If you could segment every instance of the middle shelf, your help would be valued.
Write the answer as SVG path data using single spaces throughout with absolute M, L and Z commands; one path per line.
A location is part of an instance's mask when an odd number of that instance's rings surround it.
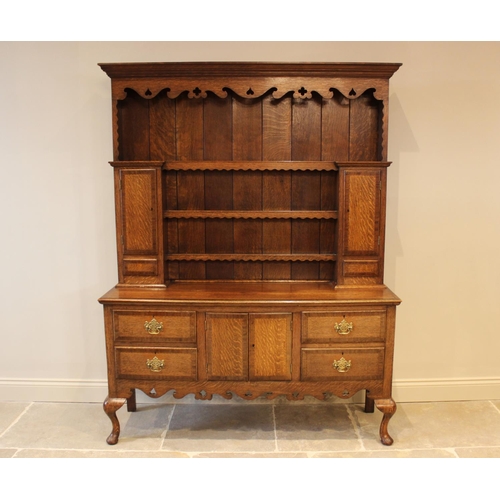
M 278 211 L 222 210 L 167 210 L 163 212 L 164 218 L 171 219 L 318 219 L 329 220 L 338 218 L 338 212 L 335 210 L 316 211 L 310 210 L 294 211 L 286 210 Z
M 240 253 L 236 254 L 212 254 L 201 253 L 197 254 L 167 254 L 164 258 L 168 261 L 226 261 L 240 261 L 247 262 L 249 261 L 258 262 L 328 262 L 336 260 L 336 254 L 247 254 Z

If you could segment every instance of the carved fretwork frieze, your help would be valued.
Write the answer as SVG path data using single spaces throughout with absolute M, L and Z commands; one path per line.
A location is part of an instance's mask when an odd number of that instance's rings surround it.
M 303 400 L 307 395 L 319 400 L 324 400 L 332 396 L 343 399 L 349 398 L 365 387 L 359 382 L 351 381 L 347 383 L 337 384 L 330 384 L 327 389 L 318 382 L 305 383 L 273 382 L 268 385 L 258 385 L 250 383 L 239 383 L 233 386 L 228 382 L 208 382 L 188 383 L 156 382 L 136 381 L 133 385 L 150 397 L 158 398 L 171 391 L 174 399 L 180 399 L 192 394 L 196 400 L 212 400 L 214 395 L 230 400 L 235 396 L 247 400 L 262 398 L 272 400 L 282 395 L 289 401 Z M 382 391 L 381 385 L 378 381 L 374 381 L 371 388 L 372 394 L 377 395 Z M 122 397 L 129 397 L 130 389 L 129 384 L 123 381 L 124 385 Z
M 171 99 L 175 99 L 185 92 L 190 99 L 206 98 L 210 93 L 224 99 L 231 94 L 248 99 L 257 99 L 269 93 L 274 99 L 280 99 L 290 94 L 296 99 L 311 99 L 315 93 L 326 99 L 341 97 L 350 100 L 356 99 L 368 90 L 373 90 L 373 97 L 378 100 L 383 100 L 387 99 L 388 86 L 386 81 L 380 80 L 356 78 L 347 79 L 303 78 L 289 78 L 259 79 L 251 82 L 247 79 L 235 78 L 228 80 L 216 78 L 198 80 L 178 79 L 170 81 L 163 79 L 144 79 L 119 80 L 113 81 L 113 93 L 116 100 L 124 100 L 127 96 L 127 91 L 131 89 L 145 99 L 153 99 L 163 91 Z

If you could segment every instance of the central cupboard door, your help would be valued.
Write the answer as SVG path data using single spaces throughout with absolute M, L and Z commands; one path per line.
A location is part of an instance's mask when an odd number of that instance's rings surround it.
M 291 380 L 292 317 L 292 313 L 206 313 L 207 351 L 207 372 L 208 380 Z

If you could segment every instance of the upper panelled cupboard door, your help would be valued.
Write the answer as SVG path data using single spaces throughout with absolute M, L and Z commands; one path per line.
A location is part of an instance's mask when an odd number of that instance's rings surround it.
M 163 268 L 162 214 L 161 205 L 161 163 L 146 162 L 140 167 L 115 167 L 115 173 L 118 249 L 119 275 L 120 283 L 150 285 L 164 284 Z
M 383 257 L 384 205 L 383 197 L 385 181 L 385 168 L 358 168 L 354 167 L 340 167 L 342 197 L 342 210 L 343 218 L 341 232 L 342 236 L 341 257 L 341 276 L 339 280 L 341 284 L 373 284 L 382 283 L 383 277 Z

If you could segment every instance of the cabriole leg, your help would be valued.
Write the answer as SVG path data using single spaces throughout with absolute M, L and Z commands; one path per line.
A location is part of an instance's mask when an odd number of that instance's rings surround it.
M 393 444 L 393 440 L 388 431 L 388 424 L 390 419 L 396 411 L 396 405 L 395 401 L 391 398 L 387 399 L 379 399 L 375 400 L 375 404 L 377 408 L 383 413 L 383 416 L 380 427 L 380 437 L 382 444 L 389 446 Z
M 128 400 L 124 398 L 113 398 L 107 397 L 104 402 L 103 405 L 104 410 L 110 419 L 112 423 L 112 432 L 108 437 L 106 441 L 109 445 L 113 445 L 117 443 L 119 438 L 120 430 L 120 425 L 116 413 L 125 403 Z

